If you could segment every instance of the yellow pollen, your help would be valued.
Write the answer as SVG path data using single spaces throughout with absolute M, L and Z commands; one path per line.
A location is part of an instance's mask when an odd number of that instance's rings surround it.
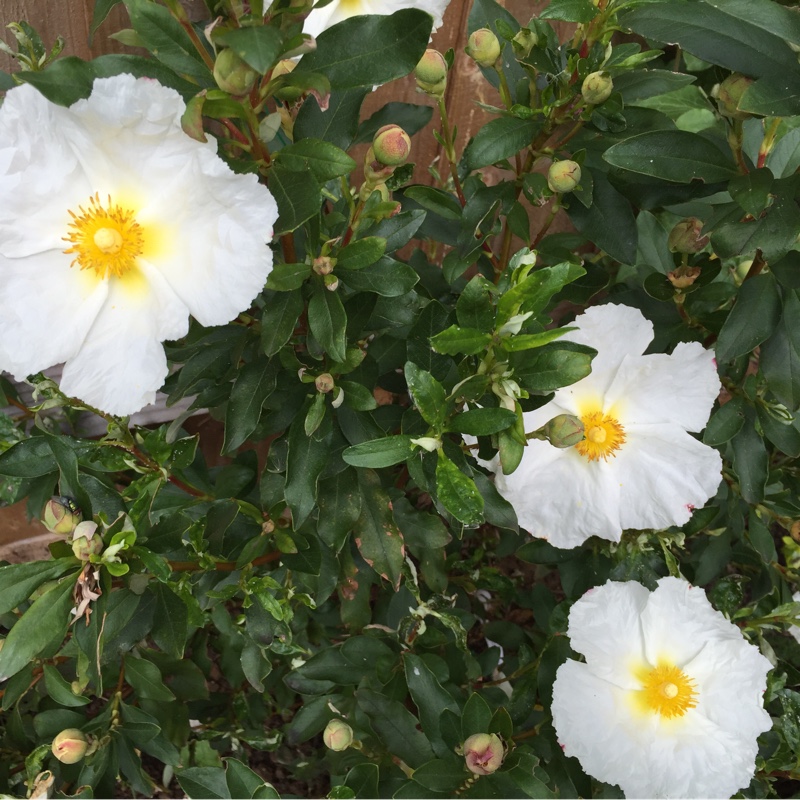
M 599 411 L 586 414 L 581 418 L 585 431 L 585 438 L 575 446 L 579 453 L 590 461 L 612 458 L 626 440 L 624 429 L 620 423 L 614 418 Z
M 135 267 L 137 258 L 142 254 L 144 246 L 144 230 L 134 219 L 135 211 L 113 203 L 110 195 L 104 207 L 98 193 L 90 197 L 88 207 L 79 206 L 78 213 L 67 210 L 72 219 L 68 226 L 68 235 L 62 238 L 71 245 L 64 253 L 75 255 L 71 266 L 77 265 L 82 269 L 93 269 L 100 278 L 123 276 Z
M 680 717 L 697 705 L 697 693 L 693 680 L 677 666 L 666 663 L 654 668 L 640 670 L 636 672 L 642 684 L 642 689 L 636 693 L 638 702 L 642 709 L 653 713 L 657 713 L 666 718 Z

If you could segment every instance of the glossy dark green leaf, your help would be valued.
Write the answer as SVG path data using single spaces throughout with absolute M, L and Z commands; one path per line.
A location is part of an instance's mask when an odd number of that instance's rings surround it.
M 464 328 L 454 325 L 431 338 L 431 346 L 437 352 L 452 355 L 461 353 L 466 354 L 476 354 L 486 349 L 492 339 L 491 334 L 472 328 Z
M 415 185 L 406 188 L 403 195 L 419 204 L 423 208 L 447 220 L 460 220 L 462 215 L 462 208 L 456 197 L 443 190 L 427 186 Z
M 261 345 L 264 352 L 267 356 L 275 355 L 286 343 L 292 335 L 298 319 L 304 308 L 303 296 L 298 291 L 277 293 L 267 299 L 262 312 L 261 327 Z
M 240 368 L 233 385 L 226 410 L 225 435 L 222 452 L 229 453 L 237 449 L 253 433 L 260 419 L 263 403 L 275 388 L 277 377 L 277 367 L 267 358 L 260 358 L 245 364 Z
M 400 102 L 389 102 L 373 114 L 359 126 L 358 135 L 355 143 L 371 143 L 377 130 L 386 125 L 392 124 L 400 126 L 410 137 L 422 129 L 430 122 L 433 114 L 432 106 Z
M 590 22 L 599 12 L 598 8 L 589 0 L 551 0 L 550 4 L 540 13 L 539 18 L 583 23 Z
M 719 446 L 727 442 L 740 431 L 744 424 L 746 403 L 742 397 L 738 396 L 733 398 L 719 408 L 711 417 L 703 434 L 703 441 L 712 446 Z
M 749 87 L 738 103 L 738 108 L 742 111 L 760 115 L 776 117 L 781 116 L 792 116 L 800 114 L 800 90 L 797 78 L 792 79 L 785 76 L 771 76 L 761 78 Z
M 251 798 L 274 798 L 278 800 L 279 795 L 272 786 L 251 769 L 240 761 L 232 757 L 224 758 L 226 773 L 226 779 L 231 798 L 243 798 L 247 800 Z
M 371 292 L 386 297 L 398 297 L 408 293 L 419 282 L 419 276 L 413 268 L 388 256 L 384 256 L 376 263 L 359 270 L 348 270 L 338 273 L 338 277 L 353 290 Z
M 800 408 L 800 297 L 797 290 L 787 290 L 784 294 L 781 319 L 775 330 L 770 337 L 763 345 L 761 350 L 760 367 L 769 388 L 776 398 L 793 410 Z
M 95 0 L 94 5 L 90 30 L 90 38 L 94 34 L 107 17 L 110 12 L 122 0 Z
M 623 73 L 614 77 L 614 90 L 620 92 L 624 102 L 628 104 L 640 100 L 669 93 L 692 83 L 696 80 L 694 76 L 662 69 L 642 69 Z
M 435 751 L 440 758 L 448 755 L 447 748 L 437 744 L 436 740 L 440 740 L 440 719 L 445 709 L 458 713 L 458 705 L 450 693 L 443 688 L 437 678 L 429 668 L 424 659 L 417 655 L 406 653 L 403 658 L 403 665 L 407 684 L 421 721 L 423 730 L 432 742 Z
M 90 698 L 81 694 L 76 695 L 72 690 L 71 685 L 54 666 L 45 663 L 43 670 L 45 685 L 48 694 L 50 698 L 60 705 L 70 707 L 78 707 L 86 705 L 91 702 Z
M 442 548 L 450 542 L 452 537 L 439 516 L 417 510 L 404 498 L 395 498 L 392 503 L 392 513 L 403 535 L 405 542 L 410 548 L 418 550 Z
M 124 660 L 125 670 L 125 679 L 134 690 L 139 698 L 161 702 L 169 702 L 175 700 L 174 694 L 165 686 L 159 669 L 155 664 L 143 658 L 136 658 L 129 656 Z
M 355 472 L 351 469 L 345 469 L 334 477 L 319 482 L 317 497 L 319 513 L 317 528 L 322 541 L 338 554 L 361 513 L 362 501 Z
M 155 583 L 150 588 L 156 598 L 156 606 L 151 633 L 153 639 L 160 649 L 176 658 L 182 658 L 188 634 L 188 609 L 186 603 L 171 589 L 163 583 Z
M 761 168 L 735 178 L 730 181 L 728 190 L 732 197 L 746 213 L 757 216 L 766 208 L 770 201 L 770 192 L 775 178 L 769 169 Z
M 328 444 L 325 438 L 317 439 L 313 436 L 306 436 L 304 425 L 304 415 L 300 414 L 295 419 L 290 428 L 289 434 L 285 492 L 285 499 L 291 510 L 295 530 L 299 528 L 316 505 L 316 490 L 319 477 L 327 463 L 330 454 Z
M 341 149 L 335 145 L 320 139 L 304 138 L 282 149 L 276 154 L 275 161 L 287 169 L 298 172 L 311 172 L 321 184 L 333 179 L 348 174 L 356 168 L 356 162 Z
M 329 291 L 322 287 L 317 287 L 309 302 L 308 309 L 308 319 L 311 330 L 317 340 L 333 359 L 337 361 L 346 361 L 346 336 L 347 316 L 338 293 Z
M 362 763 L 355 766 L 349 770 L 345 778 L 345 785 L 352 790 L 357 798 L 373 798 L 378 796 L 378 788 L 379 768 L 377 764 L 367 763 Z
M 510 362 L 514 369 L 514 379 L 529 392 L 545 393 L 576 382 L 590 374 L 593 351 L 587 347 L 567 342 L 558 342 L 535 351 L 511 355 Z
M 359 123 L 361 105 L 368 91 L 366 87 L 331 92 L 326 110 L 322 111 L 316 98 L 312 96 L 307 99 L 298 113 L 293 130 L 295 142 L 311 137 L 329 142 L 343 149 L 349 148 L 356 135 Z
M 484 501 L 473 480 L 460 470 L 457 465 L 446 456 L 440 449 L 437 453 L 436 482 L 438 499 L 450 514 L 465 525 L 479 525 L 483 520 Z
M 409 242 L 426 218 L 426 211 L 422 209 L 415 209 L 410 211 L 403 212 L 380 222 L 369 231 L 372 236 L 386 239 L 386 254 L 391 253 Z
M 781 303 L 775 279 L 770 273 L 758 275 L 744 282 L 738 293 L 737 300 L 720 332 L 716 346 L 717 358 L 723 362 L 728 362 L 743 354 L 750 352 L 769 337 L 778 325 L 781 315 Z
M 755 414 L 751 412 L 747 417 L 745 424 L 731 441 L 731 445 L 733 453 L 733 466 L 739 480 L 739 484 L 742 497 L 748 503 L 755 504 L 762 501 L 768 476 L 768 455 L 763 440 L 756 430 L 754 423 Z
M 492 303 L 492 294 L 495 288 L 483 275 L 475 275 L 464 288 L 457 300 L 456 309 L 459 325 L 464 328 L 471 328 L 490 333 L 494 327 L 494 311 Z
M 300 288 L 303 284 L 312 274 L 311 267 L 307 264 L 303 263 L 293 264 L 279 264 L 274 266 L 267 279 L 266 288 L 280 292 L 292 291 Z
M 437 796 L 454 796 L 459 788 L 466 780 L 470 773 L 466 771 L 466 767 L 463 759 L 439 757 L 422 765 L 414 771 L 412 776 L 414 781 L 429 790 L 437 793 Z
M 447 411 L 446 394 L 444 388 L 430 373 L 420 368 L 414 362 L 408 361 L 405 366 L 405 376 L 409 391 L 415 406 L 427 423 L 432 426 L 438 428 L 444 423 Z
M 0 567 L 0 614 L 6 614 L 30 598 L 34 591 L 47 581 L 54 580 L 60 577 L 70 570 L 76 570 L 79 563 L 75 558 L 70 557 L 47 561 L 41 561 L 18 564 L 11 564 Z
M 341 270 L 359 270 L 372 265 L 380 260 L 386 249 L 386 240 L 380 237 L 370 236 L 352 242 L 341 249 L 337 255 L 336 269 Z
M 515 117 L 500 117 L 490 121 L 481 128 L 467 147 L 464 156 L 470 169 L 476 169 L 487 166 L 511 157 L 530 144 L 537 130 L 538 124 L 534 119 L 519 119 Z
M 228 800 L 232 797 L 226 779 L 225 773 L 221 767 L 192 767 L 175 772 L 175 776 L 186 795 L 193 800 L 198 800 L 202 798 L 208 800 Z
M 280 30 L 275 26 L 260 25 L 236 28 L 228 31 L 219 37 L 219 41 L 233 50 L 251 67 L 263 76 L 270 70 L 281 54 L 283 47 L 283 40 Z
M 348 448 L 342 453 L 342 457 L 346 463 L 356 467 L 373 468 L 387 467 L 404 461 L 412 455 L 415 449 L 411 441 L 413 437 L 405 435 L 394 435 L 383 438 L 367 441 Z
M 479 693 L 472 693 L 465 704 L 462 716 L 462 736 L 465 739 L 474 734 L 483 733 L 487 733 L 492 717 L 492 711 L 485 699 Z
M 279 214 L 274 231 L 277 236 L 293 231 L 319 211 L 321 203 L 320 187 L 312 175 L 291 170 L 279 164 L 274 164 L 269 171 L 268 184 L 278 206 Z
M 515 422 L 516 418 L 515 412 L 502 408 L 475 408 L 455 416 L 449 424 L 449 430 L 475 436 L 491 435 L 507 428 Z

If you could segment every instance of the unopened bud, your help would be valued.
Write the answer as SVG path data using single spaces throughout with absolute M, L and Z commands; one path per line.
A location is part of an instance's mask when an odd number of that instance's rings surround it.
M 364 162 L 364 177 L 367 184 L 374 187 L 381 183 L 385 182 L 388 178 L 392 176 L 395 170 L 395 166 L 385 165 L 377 160 L 374 148 L 371 144 L 366 152 Z
M 739 105 L 743 95 L 753 83 L 752 79 L 740 73 L 733 73 L 722 82 L 717 89 L 716 96 L 719 111 L 724 116 L 738 120 L 746 120 L 754 115 L 739 110 Z
M 323 743 L 330 749 L 337 752 L 347 749 L 352 743 L 354 738 L 352 728 L 344 721 L 337 719 L 332 719 L 327 725 L 323 733 Z
M 97 524 L 91 521 L 84 521 L 77 526 L 73 534 L 72 547 L 73 553 L 75 557 L 83 561 L 88 561 L 91 555 L 99 555 L 103 550 L 104 544 L 100 535 L 96 533 L 97 528 Z
M 49 531 L 63 535 L 68 535 L 72 533 L 82 518 L 82 512 L 73 500 L 67 497 L 53 497 L 45 506 L 42 522 Z
M 500 738 L 495 734 L 488 734 L 484 733 L 471 735 L 463 744 L 463 751 L 467 768 L 474 774 L 482 776 L 494 773 L 502 764 L 505 754 L 505 748 Z
M 613 91 L 613 81 L 609 74 L 605 72 L 599 71 L 591 73 L 584 79 L 581 90 L 582 97 L 589 105 L 598 105 L 606 101 Z
M 548 441 L 554 446 L 558 448 L 568 448 L 574 446 L 584 439 L 584 425 L 578 417 L 567 414 L 561 414 L 548 421 L 541 429 Z
M 279 99 L 290 103 L 299 100 L 303 95 L 303 90 L 296 86 L 285 86 L 275 90 L 275 96 Z M 290 59 L 283 59 L 276 64 L 271 74 L 271 79 L 273 80 L 282 76 L 290 74 L 296 68 L 296 62 Z
M 528 28 L 521 28 L 512 40 L 512 46 L 516 55 L 522 58 L 527 57 L 531 51 L 538 43 L 538 35 Z
M 328 373 L 323 373 L 315 378 L 315 386 L 318 392 L 325 394 L 331 392 L 335 386 L 335 382 L 332 376 Z
M 446 87 L 447 69 L 447 64 L 442 54 L 434 49 L 427 49 L 414 71 L 418 89 L 434 96 L 441 97 L 444 93 Z
M 570 160 L 554 161 L 548 170 L 547 181 L 549 188 L 556 193 L 564 193 L 571 192 L 579 185 L 581 178 L 581 167 L 577 162 Z
M 682 220 L 675 225 L 668 236 L 668 246 L 671 252 L 694 254 L 704 249 L 709 241 L 709 237 L 702 235 L 703 222 L 696 217 L 690 217 Z
M 375 184 L 365 181 L 359 189 L 359 199 L 365 203 L 373 193 L 377 191 L 380 195 L 382 201 L 387 202 L 390 200 L 390 194 L 386 184 L 382 182 Z
M 486 28 L 482 28 L 475 31 L 470 35 L 465 51 L 469 57 L 482 67 L 489 68 L 493 67 L 500 56 L 502 48 L 496 35 L 490 30 Z
M 219 52 L 215 62 L 213 72 L 214 78 L 219 88 L 235 96 L 242 96 L 248 94 L 255 84 L 258 74 L 231 49 L 227 48 Z
M 83 758 L 88 749 L 88 742 L 84 733 L 78 729 L 70 728 L 62 731 L 56 736 L 52 743 L 51 748 L 53 754 L 61 763 L 68 764 L 75 764 Z
M 379 129 L 374 137 L 372 145 L 376 161 L 386 166 L 396 167 L 406 163 L 410 154 L 411 142 L 407 133 L 397 125 L 386 125 Z
M 336 260 L 326 256 L 322 256 L 314 259 L 312 264 L 312 268 L 315 273 L 319 275 L 327 275 L 333 272 L 335 266 Z
M 323 276 L 323 281 L 326 289 L 332 292 L 338 290 L 339 280 L 335 275 L 330 274 Z

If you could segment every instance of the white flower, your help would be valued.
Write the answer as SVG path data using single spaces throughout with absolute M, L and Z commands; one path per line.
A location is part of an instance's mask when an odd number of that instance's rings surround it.
M 590 376 L 557 391 L 551 403 L 524 415 L 525 431 L 534 431 L 559 414 L 575 415 L 583 421 L 586 439 L 573 447 L 560 449 L 543 440 L 529 440 L 518 470 L 504 476 L 495 462 L 490 466 L 497 471 L 496 488 L 515 508 L 520 524 L 534 536 L 546 539 L 559 548 L 573 548 L 594 535 L 617 542 L 625 529 L 659 529 L 688 522 L 694 507 L 701 507 L 715 493 L 721 478 L 721 459 L 718 453 L 686 432 L 703 429 L 720 388 L 712 353 L 697 343 L 680 343 L 671 354 L 641 355 L 653 338 L 653 326 L 638 310 L 621 304 L 592 307 L 574 321 L 578 328 L 562 338 L 598 349 Z
M 789 631 L 798 643 L 800 643 L 800 625 L 794 624 L 789 625 Z M 792 595 L 792 602 L 800 602 L 800 590 Z
M 325 30 L 342 21 L 357 15 L 389 15 L 402 9 L 413 8 L 425 11 L 434 18 L 434 31 L 441 25 L 444 12 L 450 0 L 335 0 L 324 7 L 311 11 L 304 23 L 304 32 L 316 38 Z
M 203 325 L 225 324 L 247 307 L 262 288 L 273 263 L 269 243 L 277 213 L 275 201 L 254 175 L 237 175 L 217 156 L 215 142 L 199 143 L 182 132 L 179 120 L 186 106 L 178 94 L 152 80 L 122 75 L 95 81 L 91 96 L 67 109 L 52 104 L 28 84 L 9 91 L 0 111 L 0 328 L 0 368 L 20 378 L 65 361 L 61 389 L 110 414 L 129 414 L 152 402 L 168 371 L 162 342 L 185 335 L 190 313 Z
M 757 737 L 771 727 L 771 719 L 761 704 L 771 663 L 743 637 L 739 629 L 711 606 L 702 590 L 676 578 L 662 578 L 653 594 L 637 582 L 609 583 L 587 592 L 570 610 L 568 632 L 572 648 L 585 656 L 586 663 L 569 660 L 559 667 L 553 689 L 552 716 L 558 739 L 567 756 L 576 756 L 585 772 L 599 780 L 620 786 L 627 798 L 727 798 L 750 783 L 758 750 Z

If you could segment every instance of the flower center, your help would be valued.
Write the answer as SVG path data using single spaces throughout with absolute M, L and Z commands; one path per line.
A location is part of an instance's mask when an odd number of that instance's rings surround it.
M 68 210 L 72 220 L 69 224 L 68 235 L 62 238 L 71 245 L 64 254 L 75 254 L 71 266 L 78 264 L 81 269 L 93 269 L 101 279 L 110 276 L 122 277 L 133 268 L 144 247 L 144 231 L 136 221 L 134 211 L 113 203 L 110 195 L 105 208 L 101 203 L 98 193 L 90 197 L 88 208 L 79 205 L 78 213 Z
M 599 411 L 586 414 L 581 418 L 585 431 L 585 438 L 575 446 L 579 453 L 590 461 L 602 459 L 606 460 L 616 452 L 626 440 L 624 429 L 620 423 L 614 418 Z
M 667 718 L 683 716 L 689 709 L 697 706 L 697 692 L 694 685 L 694 681 L 675 665 L 663 664 L 644 672 L 641 676 L 643 687 L 639 694 L 642 705 L 645 709 Z

